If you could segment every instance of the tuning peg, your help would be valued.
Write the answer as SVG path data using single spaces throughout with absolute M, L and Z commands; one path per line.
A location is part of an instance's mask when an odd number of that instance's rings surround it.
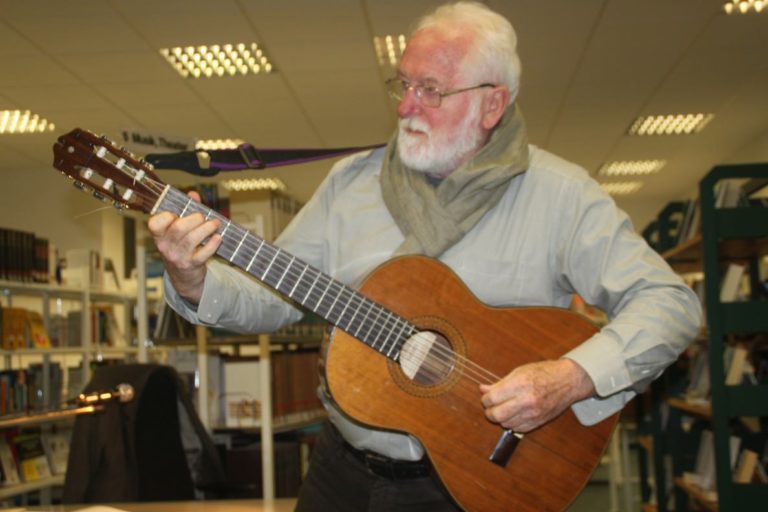
M 96 190 L 94 190 L 92 194 L 95 198 L 104 202 L 106 202 L 108 201 L 107 197 L 103 195 L 103 194 Z
M 126 209 L 127 207 L 126 205 L 116 200 L 115 199 L 112 203 L 113 207 L 117 209 L 118 211 L 122 211 Z
M 73 183 L 74 186 L 79 189 L 83 191 L 86 191 L 86 185 L 83 183 L 79 181 L 75 180 Z

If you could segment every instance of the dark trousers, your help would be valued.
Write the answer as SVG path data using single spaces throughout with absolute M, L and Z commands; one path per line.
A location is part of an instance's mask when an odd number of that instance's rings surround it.
M 437 480 L 430 476 L 385 477 L 373 473 L 359 457 L 355 455 L 345 443 L 338 432 L 330 423 L 326 423 L 314 448 L 308 472 L 300 490 L 296 512 L 395 512 L 399 511 L 422 512 L 454 512 L 460 510 L 451 500 Z

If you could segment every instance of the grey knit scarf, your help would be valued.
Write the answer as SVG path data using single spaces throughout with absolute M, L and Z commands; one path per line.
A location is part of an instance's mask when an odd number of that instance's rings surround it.
M 429 183 L 426 174 L 411 170 L 400 161 L 397 149 L 397 133 L 387 146 L 380 179 L 384 201 L 406 239 L 394 254 L 422 254 L 432 257 L 437 257 L 459 240 L 490 210 L 496 205 L 505 192 L 510 180 L 527 169 L 529 164 L 528 143 L 524 120 L 516 104 L 511 104 L 487 144 L 471 159 L 444 179 L 436 186 Z

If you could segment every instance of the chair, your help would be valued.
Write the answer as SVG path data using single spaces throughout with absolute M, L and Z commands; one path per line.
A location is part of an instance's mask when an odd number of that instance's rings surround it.
M 63 494 L 63 503 L 189 500 L 205 496 L 201 489 L 214 489 L 224 484 L 224 471 L 214 444 L 202 425 L 181 380 L 173 367 L 153 364 L 128 364 L 102 367 L 96 369 L 84 392 L 113 390 L 125 382 L 134 388 L 134 399 L 124 403 L 116 400 L 106 403 L 104 411 L 77 417 L 73 432 Z

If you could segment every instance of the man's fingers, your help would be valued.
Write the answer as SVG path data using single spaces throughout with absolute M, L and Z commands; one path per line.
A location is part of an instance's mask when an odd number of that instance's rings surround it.
M 151 216 L 148 222 L 148 228 L 152 235 L 156 237 L 163 235 L 170 225 L 172 224 L 176 217 L 175 215 L 169 212 L 161 212 L 161 213 Z
M 214 234 L 208 239 L 204 245 L 200 245 L 193 255 L 193 261 L 197 263 L 202 264 L 214 255 L 221 243 L 222 239 L 220 235 Z

